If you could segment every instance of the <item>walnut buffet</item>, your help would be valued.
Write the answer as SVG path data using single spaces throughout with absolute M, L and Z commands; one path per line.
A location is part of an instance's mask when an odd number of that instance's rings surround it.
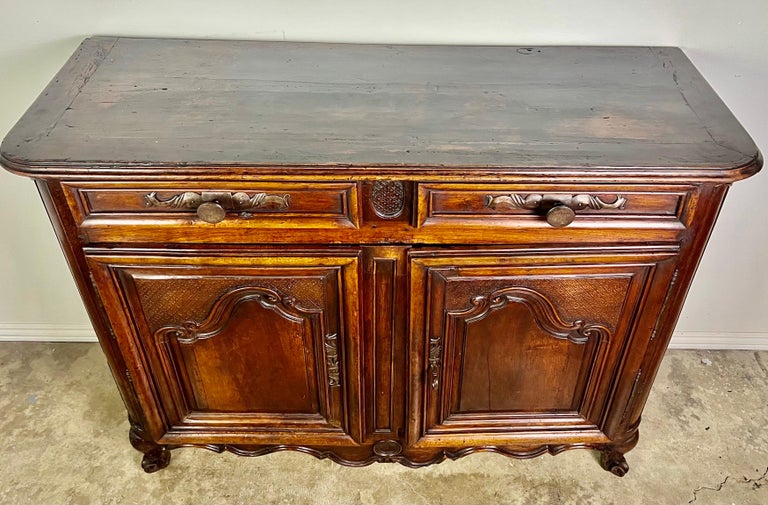
M 704 247 L 730 184 L 758 172 L 762 163 L 757 147 L 681 51 L 674 48 L 640 48 L 395 46 L 143 39 L 97 37 L 86 40 L 3 141 L 2 166 L 35 180 L 110 365 L 130 419 L 130 443 L 144 454 L 142 466 L 149 473 L 167 466 L 172 448 L 193 446 L 251 456 L 290 449 L 353 466 L 386 461 L 419 467 L 483 450 L 523 459 L 578 447 L 599 450 L 603 467 L 619 476 L 629 469 L 623 455 L 637 444 L 641 413 Z

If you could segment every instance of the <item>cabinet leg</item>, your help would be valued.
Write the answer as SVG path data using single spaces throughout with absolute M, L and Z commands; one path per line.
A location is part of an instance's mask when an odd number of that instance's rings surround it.
M 133 425 L 129 432 L 129 439 L 132 446 L 137 450 L 144 454 L 141 464 L 143 470 L 148 473 L 154 473 L 168 466 L 170 462 L 171 456 L 170 452 L 166 446 L 157 444 L 142 437 L 138 429 Z
M 600 452 L 600 463 L 603 469 L 617 476 L 622 477 L 629 471 L 629 467 L 624 456 L 624 455 L 635 447 L 639 438 L 639 432 L 636 425 L 625 439 L 603 447 Z
M 619 477 L 623 477 L 629 470 L 629 468 L 623 453 L 613 448 L 609 448 L 602 451 L 600 457 L 600 463 L 603 469 L 604 469 Z

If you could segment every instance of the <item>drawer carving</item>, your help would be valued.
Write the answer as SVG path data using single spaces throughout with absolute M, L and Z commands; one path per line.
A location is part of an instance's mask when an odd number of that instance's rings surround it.
M 612 203 L 607 203 L 599 197 L 587 194 L 573 195 L 564 195 L 532 194 L 525 195 L 517 194 L 497 196 L 489 195 L 485 197 L 486 206 L 494 210 L 508 208 L 537 209 L 546 210 L 546 221 L 554 227 L 563 227 L 573 222 L 576 210 L 581 210 L 589 208 L 594 210 L 609 209 L 623 209 L 628 200 L 622 196 L 616 196 Z
M 224 219 L 227 211 L 240 211 L 242 217 L 250 217 L 247 212 L 265 208 L 279 210 L 287 209 L 290 205 L 290 194 L 276 195 L 264 193 L 257 193 L 251 196 L 243 192 L 232 193 L 220 192 L 204 192 L 200 193 L 186 192 L 173 196 L 165 200 L 158 199 L 156 191 L 145 195 L 146 207 L 166 207 L 174 209 L 185 209 L 196 210 L 199 217 L 206 222 L 213 223 L 219 222 Z
M 600 198 L 592 195 L 584 194 L 569 196 L 564 195 L 530 194 L 527 195 L 515 194 L 497 196 L 489 195 L 485 196 L 486 206 L 492 209 L 516 208 L 531 209 L 547 208 L 559 205 L 563 205 L 575 210 L 580 210 L 588 208 L 597 210 L 604 209 L 622 209 L 627 202 L 626 198 L 619 195 L 615 197 L 615 201 L 611 203 L 607 203 Z

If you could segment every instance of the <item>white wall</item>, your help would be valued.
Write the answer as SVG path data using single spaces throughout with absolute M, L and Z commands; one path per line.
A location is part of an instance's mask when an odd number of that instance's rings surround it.
M 94 34 L 264 39 L 277 40 L 410 43 L 638 45 L 670 45 L 682 47 L 762 148 L 768 154 L 768 2 L 761 0 L 655 0 L 627 2 L 612 0 L 553 1 L 443 0 L 390 0 L 373 2 L 364 0 L 217 0 L 68 0 L 0 0 L 4 28 L 0 33 L 0 137 L 5 134 L 84 37 Z M 767 176 L 761 175 L 733 187 L 690 294 L 680 322 L 678 344 L 702 342 L 717 345 L 713 335 L 745 337 L 740 341 L 768 347 L 768 265 L 764 253 L 768 248 Z M 0 338 L 20 334 L 87 333 L 87 319 L 32 182 L 3 172 L 0 180 Z

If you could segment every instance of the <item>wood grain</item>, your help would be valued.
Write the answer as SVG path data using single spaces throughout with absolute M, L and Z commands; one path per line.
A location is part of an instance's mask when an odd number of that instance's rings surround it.
M 622 47 L 491 47 L 401 46 L 159 39 L 88 38 L 6 139 L 1 150 L 3 163 L 10 169 L 45 175 L 102 168 L 173 168 L 178 174 L 225 166 L 302 167 L 324 167 L 326 172 L 340 166 L 417 168 L 486 167 L 561 169 L 579 167 L 708 170 L 710 176 L 737 178 L 759 167 L 759 154 L 754 144 L 680 50 L 672 48 Z

